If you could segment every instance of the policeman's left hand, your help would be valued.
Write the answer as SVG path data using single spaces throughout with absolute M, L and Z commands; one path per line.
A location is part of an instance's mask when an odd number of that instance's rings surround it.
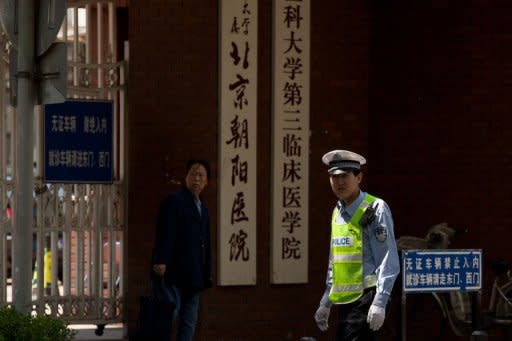
M 372 304 L 369 310 L 367 318 L 367 321 L 371 330 L 375 331 L 379 329 L 380 329 L 383 324 L 385 317 L 385 309 L 382 307 L 375 305 Z
M 315 313 L 314 318 L 316 323 L 318 327 L 321 331 L 326 331 L 328 328 L 328 323 L 330 312 L 330 307 L 327 307 L 321 304 L 320 305 L 316 312 Z

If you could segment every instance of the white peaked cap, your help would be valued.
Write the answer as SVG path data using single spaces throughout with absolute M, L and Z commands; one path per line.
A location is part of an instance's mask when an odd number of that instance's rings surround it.
M 344 150 L 334 150 L 325 154 L 322 158 L 323 163 L 327 165 L 329 174 L 333 175 L 338 174 L 342 174 L 350 171 L 356 169 L 360 169 L 360 166 L 366 164 L 366 159 L 362 156 L 356 153 L 350 151 Z

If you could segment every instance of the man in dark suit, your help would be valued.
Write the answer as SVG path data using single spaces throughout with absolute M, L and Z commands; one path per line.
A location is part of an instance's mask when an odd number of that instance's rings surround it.
M 179 318 L 179 323 L 176 341 L 192 341 L 197 320 L 200 291 L 211 287 L 211 249 L 208 212 L 201 199 L 200 195 L 206 186 L 210 175 L 210 170 L 208 162 L 201 160 L 189 160 L 186 169 L 185 186 L 162 201 L 158 214 L 153 262 L 153 272 L 158 276 L 163 276 L 170 291 L 175 297 L 176 309 L 174 319 Z

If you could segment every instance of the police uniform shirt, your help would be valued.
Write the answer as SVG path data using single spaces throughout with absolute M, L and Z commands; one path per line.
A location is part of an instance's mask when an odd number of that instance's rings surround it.
M 399 259 L 393 229 L 393 222 L 391 212 L 387 204 L 381 199 L 376 199 L 371 205 L 375 210 L 375 216 L 368 226 L 362 227 L 363 231 L 363 278 L 368 275 L 373 274 L 377 275 L 376 294 L 372 304 L 385 307 L 389 298 L 395 280 L 399 273 Z M 337 204 L 337 214 L 335 219 L 337 224 L 347 224 L 365 197 L 366 193 L 361 190 L 358 198 L 349 205 L 345 207 L 340 200 Z M 326 284 L 326 289 L 320 303 L 325 306 L 330 306 L 329 295 L 332 283 L 332 254 L 329 254 L 329 263 Z

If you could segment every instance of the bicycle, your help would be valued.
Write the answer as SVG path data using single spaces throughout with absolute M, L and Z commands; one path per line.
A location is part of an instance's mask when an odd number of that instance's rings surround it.
M 505 339 L 511 340 L 512 330 L 512 264 L 504 260 L 497 260 L 489 263 L 491 271 L 495 274 L 487 311 L 473 311 L 470 293 L 455 291 L 444 293 L 432 293 L 441 311 L 443 318 L 438 336 L 439 340 L 444 332 L 447 322 L 456 336 L 471 336 L 475 324 L 481 329 L 487 331 L 495 328 L 500 330 Z M 450 227 L 445 223 L 441 223 L 430 228 L 425 238 L 410 236 L 403 236 L 397 240 L 398 250 L 419 249 L 447 249 L 454 238 L 459 234 L 468 232 L 468 230 L 457 230 Z

